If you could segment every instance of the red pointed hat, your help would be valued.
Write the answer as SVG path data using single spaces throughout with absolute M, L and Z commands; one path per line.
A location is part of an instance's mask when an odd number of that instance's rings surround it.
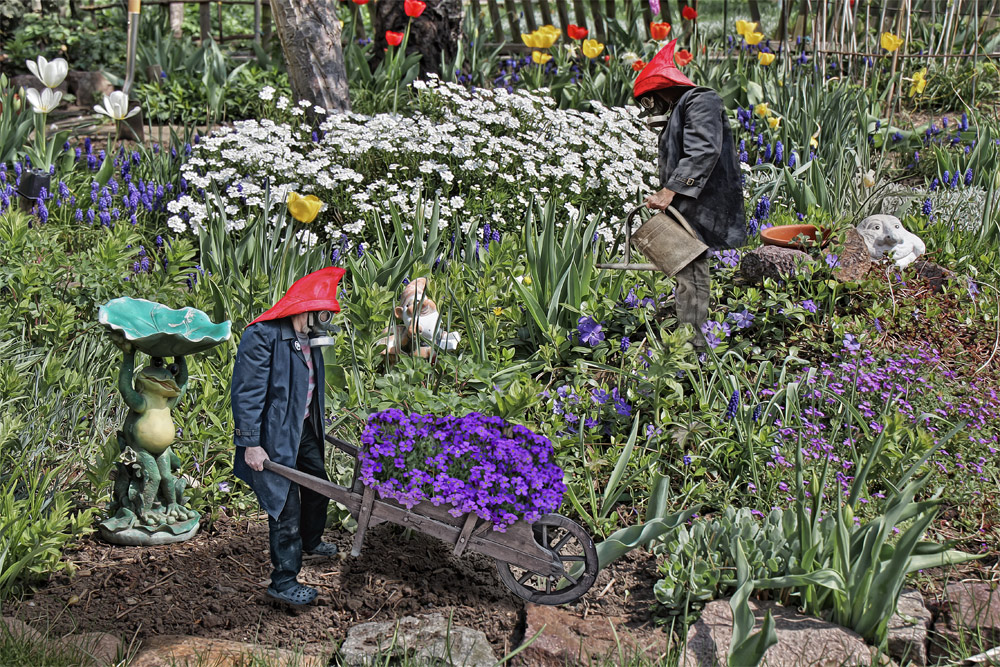
M 309 274 L 296 281 L 276 304 L 253 321 L 252 324 L 262 321 L 272 320 L 308 312 L 328 310 L 334 312 L 340 312 L 341 308 L 336 296 L 338 284 L 346 272 L 342 267 L 328 267 Z
M 633 95 L 636 99 L 651 91 L 664 89 L 675 86 L 687 86 L 692 87 L 696 85 L 685 76 L 676 66 L 674 56 L 676 40 L 672 40 L 658 52 L 650 62 L 643 68 L 634 82 Z

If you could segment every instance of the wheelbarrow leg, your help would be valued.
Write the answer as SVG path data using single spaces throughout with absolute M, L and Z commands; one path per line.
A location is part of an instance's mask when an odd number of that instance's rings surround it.
M 372 513 L 374 501 L 374 492 L 371 487 L 365 486 L 361 507 L 357 519 L 357 528 L 351 552 L 352 557 L 356 557 L 360 555 L 365 533 L 368 527 Z

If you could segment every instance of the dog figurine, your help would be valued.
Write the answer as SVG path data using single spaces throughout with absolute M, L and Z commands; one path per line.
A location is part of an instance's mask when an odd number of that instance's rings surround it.
M 392 364 L 402 354 L 410 354 L 426 359 L 433 360 L 435 356 L 435 348 L 451 351 L 456 350 L 461 337 L 459 332 L 448 332 L 440 329 L 440 314 L 435 303 L 427 294 L 427 279 L 422 277 L 409 283 L 404 289 L 394 311 L 394 319 L 399 322 L 386 329 L 385 334 L 376 344 L 385 346 L 384 353 Z

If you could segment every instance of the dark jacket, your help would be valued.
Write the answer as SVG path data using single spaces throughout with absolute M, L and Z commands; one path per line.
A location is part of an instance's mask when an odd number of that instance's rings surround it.
M 709 88 L 694 87 L 678 100 L 666 126 L 660 133 L 658 144 L 660 185 L 677 193 L 672 204 L 687 220 L 705 244 L 714 249 L 736 248 L 746 243 L 746 226 L 741 173 L 737 154 L 723 103 L 718 94 Z
M 294 468 L 303 427 L 308 389 L 308 367 L 289 317 L 251 324 L 244 332 L 238 348 L 233 374 L 231 394 L 234 423 L 234 442 L 236 446 L 234 473 L 252 487 L 265 511 L 275 519 L 280 514 L 289 490 L 290 481 L 267 470 L 259 472 L 250 469 L 245 462 L 245 447 L 262 446 L 272 461 Z M 315 376 L 315 388 L 310 407 L 311 421 L 322 444 L 325 376 L 322 348 L 312 346 L 311 355 Z

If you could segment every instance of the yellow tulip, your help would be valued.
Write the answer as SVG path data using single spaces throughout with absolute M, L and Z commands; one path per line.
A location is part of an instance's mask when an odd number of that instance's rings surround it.
M 772 129 L 777 129 L 780 124 L 781 118 L 776 116 L 772 116 L 767 118 L 768 125 Z
M 586 57 L 591 59 L 595 58 L 602 53 L 605 45 L 593 39 L 588 39 L 583 41 L 582 48 L 583 52 Z
M 763 66 L 767 66 L 771 64 L 775 59 L 775 53 L 769 53 L 759 52 L 758 57 L 759 64 Z
M 540 48 L 537 32 L 531 33 L 521 33 L 522 40 L 527 47 L 534 48 Z
M 745 36 L 754 32 L 757 26 L 756 22 L 752 22 L 743 20 L 736 20 L 736 27 L 737 33 L 741 36 Z
M 763 118 L 769 117 L 772 113 L 767 103 L 761 103 L 756 105 L 754 109 L 755 114 Z
M 750 45 L 756 45 L 760 43 L 764 37 L 763 33 L 758 32 L 754 31 L 755 32 L 749 32 L 744 35 L 745 42 Z
M 884 32 L 881 36 L 880 42 L 883 49 L 889 52 L 895 52 L 903 43 L 903 39 L 889 32 Z
M 917 94 L 923 93 L 927 83 L 926 75 L 927 71 L 926 67 L 916 72 L 910 80 L 911 84 L 909 92 L 909 96 L 912 97 Z
M 294 192 L 289 192 L 287 199 L 287 207 L 293 218 L 300 222 L 307 224 L 314 221 L 323 205 L 322 201 L 314 195 L 310 195 L 302 196 Z
M 523 43 L 528 47 L 541 49 L 550 48 L 561 35 L 561 31 L 553 26 L 549 25 L 540 28 L 530 33 L 521 33 Z
M 532 52 L 532 60 L 537 64 L 542 65 L 546 63 L 553 58 L 551 54 L 541 52 L 536 50 Z

